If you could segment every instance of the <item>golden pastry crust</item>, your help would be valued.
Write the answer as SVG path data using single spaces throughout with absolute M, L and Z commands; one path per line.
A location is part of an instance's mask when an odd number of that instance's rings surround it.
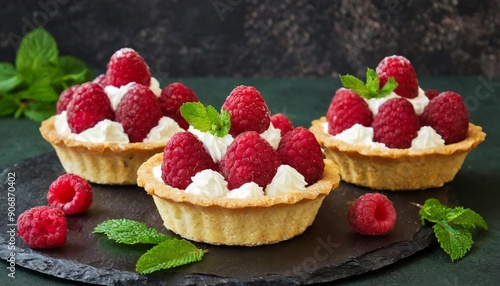
M 338 164 L 342 179 L 350 183 L 380 190 L 413 190 L 440 187 L 452 180 L 460 168 L 468 153 L 484 141 L 486 136 L 481 127 L 470 123 L 467 138 L 459 142 L 439 147 L 420 149 L 385 149 L 375 148 L 359 145 L 352 145 L 337 139 L 324 131 L 323 125 L 326 121 L 326 117 L 322 117 L 318 120 L 313 120 L 310 129 L 325 150 L 325 156 Z
M 300 234 L 313 223 L 314 219 L 323 200 L 330 191 L 338 186 L 340 180 L 338 167 L 329 160 L 325 160 L 325 171 L 318 182 L 308 187 L 305 191 L 289 193 L 285 195 L 242 199 L 224 198 L 209 198 L 197 195 L 186 193 L 182 190 L 168 186 L 154 177 L 152 169 L 162 163 L 162 153 L 152 157 L 138 169 L 138 185 L 144 188 L 152 196 L 164 223 L 165 227 L 187 239 L 218 245 L 238 245 L 251 246 L 274 243 L 289 239 Z
M 118 184 L 122 185 L 131 184 L 136 184 L 137 178 L 137 170 L 143 162 L 158 152 L 162 152 L 166 143 L 130 143 L 126 144 L 108 143 L 94 143 L 78 141 L 66 136 L 62 136 L 57 133 L 54 126 L 55 116 L 53 116 L 41 123 L 40 131 L 43 138 L 52 145 L 56 152 L 62 165 L 66 172 L 76 174 L 91 182 L 102 184 Z

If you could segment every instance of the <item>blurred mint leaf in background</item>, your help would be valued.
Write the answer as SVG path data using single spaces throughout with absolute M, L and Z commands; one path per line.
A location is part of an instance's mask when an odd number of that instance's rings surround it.
M 56 110 L 55 106 L 61 92 L 73 85 L 89 81 L 94 77 L 83 61 L 71 56 L 60 56 L 55 39 L 44 28 L 37 28 L 25 35 L 19 46 L 16 57 L 15 66 L 11 63 L 0 63 L 0 116 L 14 115 L 17 119 L 23 115 L 35 121 L 41 121 L 55 114 Z

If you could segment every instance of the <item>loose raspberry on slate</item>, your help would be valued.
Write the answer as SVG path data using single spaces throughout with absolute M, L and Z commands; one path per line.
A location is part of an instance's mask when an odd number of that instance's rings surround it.
M 280 157 L 277 151 L 263 138 L 256 131 L 247 131 L 237 136 L 224 154 L 219 164 L 220 171 L 228 183 L 228 189 L 238 188 L 245 183 L 253 181 L 261 187 L 264 188 L 271 182 L 276 173 L 278 168 L 281 164 Z
M 60 209 L 49 206 L 39 206 L 27 210 L 18 216 L 17 227 L 18 234 L 29 247 L 34 249 L 53 248 L 64 245 L 66 241 L 67 231 L 67 224 L 64 212 Z
M 425 93 L 426 97 L 430 100 L 431 100 L 435 97 L 439 95 L 440 92 L 438 90 L 434 89 L 428 89 L 430 90 L 426 90 Z
M 374 141 L 384 143 L 389 148 L 396 148 L 403 149 L 410 148 L 412 141 L 417 135 L 420 126 L 419 119 L 416 114 L 412 105 L 409 101 L 404 98 L 398 97 L 400 98 L 394 98 L 387 101 L 379 107 L 379 110 L 373 121 L 372 125 L 374 133 Z
M 195 93 L 188 87 L 181 83 L 177 82 L 168 85 L 163 89 L 159 100 L 160 107 L 163 115 L 169 117 L 173 119 L 178 123 L 181 128 L 185 129 L 189 129 L 189 123 L 182 117 L 180 112 L 180 108 L 184 103 L 189 102 L 199 102 L 199 100 Z
M 147 87 L 138 83 L 131 85 L 131 86 L 118 105 L 115 113 L 116 121 L 122 124 L 124 131 L 128 134 L 130 142 L 142 142 L 144 138 L 146 138 L 151 129 L 157 125 L 162 116 L 158 99 L 152 91 Z
M 83 84 L 76 90 L 72 99 L 67 108 L 67 112 L 68 124 L 73 133 L 79 133 L 94 126 L 99 122 L 106 119 L 114 120 L 114 112 L 112 109 L 110 101 L 103 88 L 97 84 L 90 82 L 88 82 Z
M 288 165 L 294 168 L 305 177 L 305 181 L 310 184 L 317 182 L 323 173 L 324 167 L 323 154 L 320 146 L 313 133 L 302 127 L 298 127 L 284 135 L 281 140 L 277 150 L 280 156 L 282 164 Z
M 366 193 L 354 201 L 348 212 L 347 218 L 353 230 L 364 235 L 384 235 L 390 232 L 394 228 L 397 218 L 397 214 L 392 202 L 385 195 L 378 193 Z
M 166 184 L 179 189 L 186 189 L 192 182 L 191 178 L 199 172 L 206 169 L 217 170 L 217 166 L 201 141 L 196 136 L 189 132 L 178 132 L 172 137 L 164 148 L 163 159 L 161 167 L 163 180 Z
M 228 96 L 223 104 L 222 108 L 230 114 L 231 122 L 231 128 L 229 132 L 234 138 L 239 134 L 246 131 L 255 131 L 260 134 L 269 128 L 270 120 L 270 112 L 265 101 L 258 90 L 251 86 L 244 86 L 242 85 L 235 88 Z
M 293 123 L 291 121 L 288 117 L 281 113 L 277 113 L 277 114 L 272 115 L 270 119 L 272 124 L 274 128 L 280 129 L 281 133 L 281 136 L 283 136 L 294 129 Z
M 441 93 L 436 97 L 430 101 L 420 116 L 420 121 L 422 125 L 429 126 L 433 128 L 445 141 L 445 144 L 452 144 L 463 140 L 467 137 L 469 122 L 469 116 L 465 105 L 460 95 L 454 92 L 448 91 Z
M 92 82 L 97 84 L 104 88 L 108 85 L 107 84 L 106 75 L 104 74 L 100 74 L 100 75 L 93 79 Z
M 65 214 L 72 214 L 85 212 L 91 206 L 93 194 L 92 188 L 86 180 L 77 175 L 71 174 L 65 174 L 58 177 L 50 186 L 47 196 L 48 203 L 52 206 L 63 210 Z
M 345 88 L 339 88 L 336 92 L 332 100 L 326 115 L 328 123 L 328 132 L 333 135 L 340 133 L 356 124 L 360 124 L 367 127 L 371 126 L 373 119 L 373 115 L 364 99 L 353 91 Z
M 398 84 L 398 85 L 394 91 L 397 94 L 403 97 L 410 98 L 414 98 L 418 96 L 418 81 L 417 76 L 414 69 L 409 60 L 402 56 L 393 55 L 395 56 L 385 57 L 379 64 L 376 69 L 376 72 L 379 78 L 379 84 L 381 89 L 387 81 L 389 77 L 393 77 Z
M 151 78 L 151 74 L 148 66 L 142 57 L 134 50 L 130 48 L 122 48 L 113 54 L 107 66 L 106 79 L 108 85 L 112 85 L 118 87 L 125 85 L 131 82 L 135 82 L 149 87 Z
M 57 102 L 56 105 L 57 114 L 59 114 L 66 110 L 69 104 L 73 98 L 75 92 L 78 88 L 81 85 L 74 85 L 66 89 L 61 93 Z

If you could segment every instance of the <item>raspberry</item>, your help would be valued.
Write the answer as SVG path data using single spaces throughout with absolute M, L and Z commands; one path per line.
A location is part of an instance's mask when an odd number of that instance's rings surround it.
M 92 201 L 92 188 L 86 180 L 74 174 L 64 174 L 57 178 L 50 186 L 47 195 L 48 203 L 53 207 L 59 208 L 67 214 L 72 214 L 84 212 L 89 208 Z
M 167 116 L 173 119 L 178 123 L 180 127 L 184 129 L 188 129 L 189 125 L 185 119 L 181 116 L 180 112 L 180 108 L 183 103 L 190 102 L 198 102 L 199 100 L 195 93 L 188 87 L 180 83 L 176 82 L 168 85 L 163 89 L 159 98 L 159 102 L 162 113 L 165 116 Z
M 249 86 L 243 86 L 243 85 L 235 88 L 228 96 L 223 104 L 222 108 L 230 114 L 231 120 L 231 128 L 229 132 L 234 138 L 239 134 L 246 131 L 255 131 L 260 134 L 268 129 L 270 124 L 270 112 L 266 104 L 259 91 L 253 87 Z
M 412 140 L 416 137 L 420 126 L 419 119 L 416 114 L 412 105 L 409 101 L 404 98 L 398 97 L 400 98 L 394 98 L 387 101 L 379 107 L 379 110 L 373 121 L 372 125 L 374 133 L 374 141 L 384 143 L 389 148 L 398 148 L 403 149 L 411 147 Z
M 122 124 L 124 131 L 128 134 L 130 142 L 142 142 L 144 138 L 146 138 L 151 129 L 157 125 L 162 116 L 158 100 L 154 93 L 146 86 L 139 84 L 132 84 L 127 92 L 123 97 L 118 105 L 115 113 L 116 115 L 116 121 Z
M 60 209 L 48 206 L 39 206 L 27 210 L 19 216 L 17 222 L 18 234 L 29 247 L 34 249 L 37 248 L 54 248 L 64 245 L 66 241 L 67 231 L 67 224 L 64 212 Z
M 366 193 L 354 201 L 348 212 L 347 218 L 353 230 L 364 235 L 383 235 L 389 233 L 394 228 L 397 217 L 396 211 L 392 203 L 385 195 L 378 193 Z
M 340 133 L 358 123 L 369 128 L 373 120 L 373 115 L 364 99 L 353 91 L 345 88 L 339 88 L 336 92 L 332 100 L 326 115 L 328 123 L 328 132 L 333 135 Z
M 148 66 L 143 59 L 137 52 L 130 48 L 122 48 L 113 54 L 107 66 L 106 79 L 108 85 L 112 85 L 118 87 L 125 85 L 131 82 L 135 82 L 149 87 L 151 78 L 151 74 Z
M 422 125 L 429 126 L 433 128 L 445 141 L 445 144 L 452 144 L 464 140 L 466 137 L 468 132 L 469 118 L 466 108 L 461 96 L 455 92 L 447 91 L 441 93 L 436 97 L 430 101 L 420 116 L 420 121 Z
M 67 113 L 68 123 L 73 133 L 79 133 L 94 126 L 99 122 L 105 119 L 114 120 L 114 112 L 112 109 L 110 101 L 107 95 L 102 87 L 94 83 L 88 82 L 83 84 L 76 90 L 72 99 L 67 108 Z
M 437 96 L 438 96 L 440 92 L 438 90 L 434 89 L 428 89 L 430 90 L 426 90 L 425 93 L 426 97 L 430 100 L 431 100 Z
M 94 77 L 94 81 L 93 79 L 92 82 L 97 84 L 104 88 L 108 85 L 107 84 L 106 75 L 105 74 L 101 74 L 95 78 Z
M 379 84 L 381 89 L 387 81 L 389 77 L 393 77 L 398 84 L 398 85 L 394 92 L 400 96 L 408 98 L 414 98 L 418 96 L 418 81 L 417 76 L 414 69 L 409 60 L 404 57 L 393 55 L 395 56 L 390 56 L 383 59 L 376 68 L 376 72 L 379 78 Z
M 261 187 L 264 188 L 271 182 L 276 173 L 278 168 L 281 164 L 280 157 L 277 151 L 263 138 L 256 131 L 249 131 L 239 134 L 228 147 L 219 164 L 220 170 L 222 174 L 228 182 L 228 189 L 238 188 L 245 183 L 253 181 Z
M 203 170 L 208 169 L 217 170 L 217 167 L 212 158 L 200 140 L 196 136 L 189 132 L 178 132 L 171 138 L 164 149 L 163 160 L 161 167 L 162 171 L 162 179 L 166 184 L 179 189 L 186 189 L 188 185 L 192 183 L 192 177 L 197 173 Z
M 272 124 L 274 128 L 280 129 L 281 133 L 281 136 L 283 136 L 290 131 L 291 131 L 295 128 L 290 120 L 290 119 L 283 114 L 279 113 L 275 114 L 270 117 L 271 123 Z
M 66 89 L 61 93 L 57 102 L 56 105 L 57 114 L 59 114 L 66 110 L 69 104 L 73 98 L 75 91 L 78 89 L 79 85 L 74 85 Z
M 294 168 L 305 177 L 305 181 L 309 184 L 315 183 L 322 175 L 324 168 L 323 154 L 320 146 L 313 133 L 302 127 L 298 127 L 284 135 L 281 140 L 277 150 L 281 158 L 281 162 Z

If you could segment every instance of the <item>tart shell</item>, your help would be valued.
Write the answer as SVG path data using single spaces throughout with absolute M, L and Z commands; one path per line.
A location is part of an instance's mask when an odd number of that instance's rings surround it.
M 55 116 L 53 116 L 42 122 L 40 129 L 42 137 L 53 146 L 63 167 L 67 173 L 76 174 L 91 182 L 101 184 L 131 185 L 135 185 L 137 181 L 137 171 L 141 164 L 158 152 L 162 152 L 166 143 L 130 143 L 126 144 L 110 143 L 94 143 L 78 141 L 68 137 L 59 135 L 54 126 Z
M 352 145 L 337 139 L 324 131 L 323 125 L 326 121 L 326 117 L 322 117 L 318 120 L 313 120 L 310 129 L 324 148 L 325 156 L 333 161 L 339 166 L 342 179 L 350 183 L 374 189 L 398 191 L 423 189 L 439 187 L 452 180 L 461 167 L 468 153 L 484 141 L 486 136 L 481 127 L 470 123 L 467 138 L 459 142 L 439 147 L 420 149 L 385 149 L 375 148 L 359 145 Z
M 303 233 L 313 222 L 324 199 L 331 191 L 339 185 L 340 180 L 338 167 L 329 160 L 325 160 L 325 170 L 320 180 L 303 191 L 289 193 L 285 195 L 242 199 L 224 198 L 209 198 L 197 195 L 186 193 L 182 190 L 169 186 L 154 177 L 152 168 L 162 163 L 162 153 L 152 157 L 138 169 L 138 185 L 144 188 L 152 196 L 166 228 L 190 240 L 217 245 L 229 245 L 252 246 L 271 244 L 286 240 Z

